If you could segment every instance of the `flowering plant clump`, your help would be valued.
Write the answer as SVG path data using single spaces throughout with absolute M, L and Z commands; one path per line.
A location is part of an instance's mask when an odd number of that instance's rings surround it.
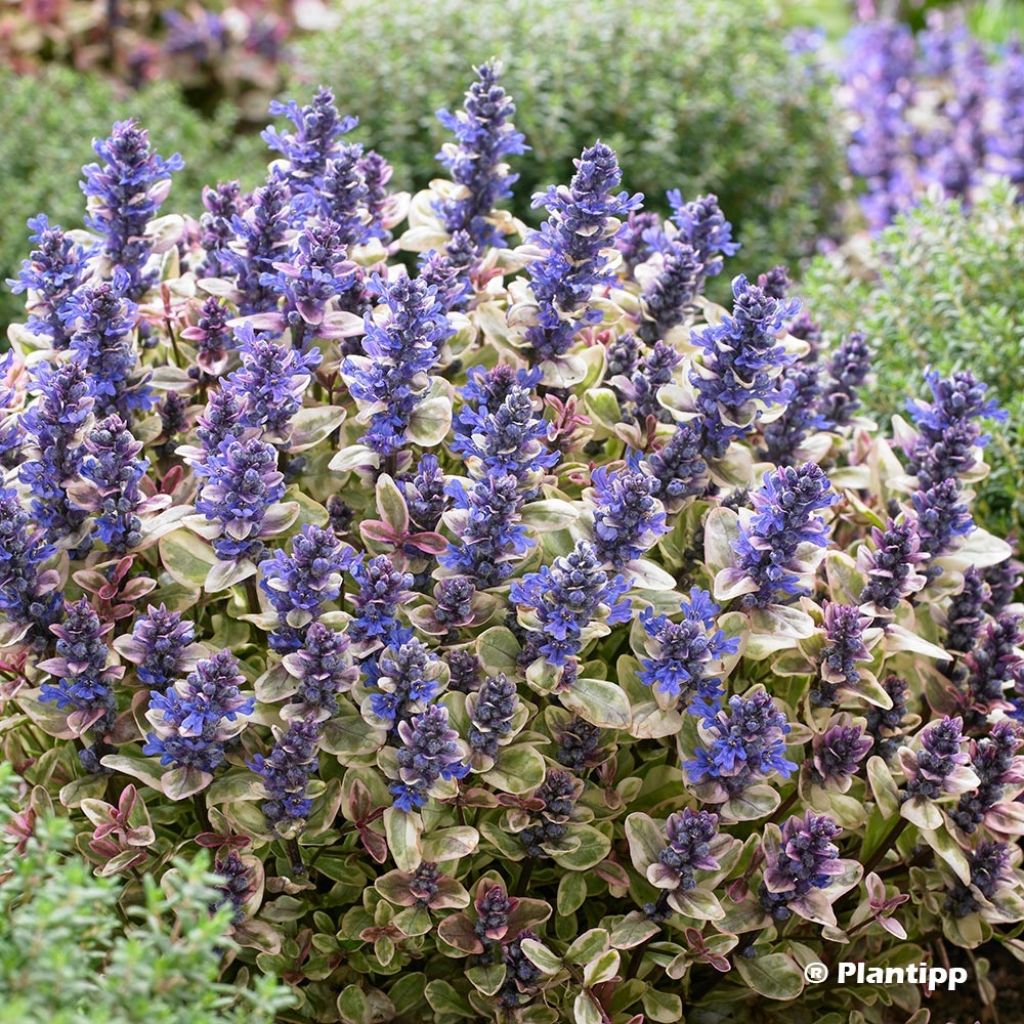
M 854 333 L 828 353 L 780 267 L 733 280 L 730 310 L 707 301 L 702 289 L 737 250 L 728 219 L 713 196 L 670 196 L 671 220 L 645 214 L 611 148 L 596 139 L 536 202 L 547 218 L 533 231 L 503 210 L 523 144 L 496 63 L 480 67 L 440 159 L 453 176 L 412 197 L 390 191 L 385 158 L 352 144 L 329 91 L 278 107 L 265 183 L 249 195 L 228 182 L 209 188 L 201 222 L 172 213 L 176 166 L 139 123 L 119 123 L 85 171 L 89 232 L 35 220 L 35 246 L 14 286 L 27 294 L 27 320 L 13 327 L 0 404 L 6 481 L 0 497 L 0 692 L 4 757 L 78 828 L 78 850 L 133 903 L 138 868 L 160 877 L 199 848 L 213 849 L 238 948 L 225 976 L 277 973 L 296 991 L 296 1017 L 312 1021 L 455 1020 L 618 1022 L 728 1016 L 741 1004 L 803 999 L 810 1020 L 846 1001 L 865 1021 L 884 1020 L 874 995 L 804 986 L 808 962 L 923 960 L 1014 938 L 1024 915 L 1018 839 L 1024 831 L 1024 661 L 1011 546 L 972 522 L 973 486 L 985 475 L 986 424 L 1002 414 L 970 372 L 934 376 L 889 431 L 860 414 L 858 391 L 870 374 L 871 340 Z M 886 993 L 903 1018 L 920 1020 L 922 991 L 907 985 Z
M 36 71 L 41 64 L 59 62 L 84 70 L 101 70 L 134 88 L 159 79 L 171 78 L 198 95 L 212 109 L 220 99 L 231 98 L 254 108 L 279 86 L 289 55 L 289 44 L 303 31 L 327 28 L 337 24 L 327 5 L 319 0 L 306 0 L 300 5 L 274 0 L 207 0 L 201 3 L 136 1 L 132 3 L 31 3 L 6 5 L 0 17 L 0 58 L 20 75 Z
M 848 150 L 849 168 L 864 183 L 863 210 L 870 227 L 877 231 L 917 202 L 927 188 L 935 188 L 942 197 L 971 199 L 987 175 L 1000 175 L 1018 186 L 1024 181 L 1024 52 L 1017 41 L 991 55 L 983 42 L 972 35 L 959 15 L 932 9 L 927 28 L 916 36 L 908 24 L 887 18 L 867 19 L 849 34 L 841 70 L 844 97 L 855 123 Z

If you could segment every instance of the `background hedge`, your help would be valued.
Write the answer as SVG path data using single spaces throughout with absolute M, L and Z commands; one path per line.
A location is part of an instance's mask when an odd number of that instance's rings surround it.
M 29 250 L 26 220 L 41 211 L 66 228 L 81 227 L 86 200 L 77 185 L 82 164 L 91 161 L 91 140 L 108 135 L 112 121 L 135 116 L 148 127 L 155 145 L 164 156 L 179 150 L 186 158 L 186 168 L 174 177 L 174 208 L 195 214 L 200 207 L 201 185 L 227 177 L 242 177 L 250 186 L 256 184 L 251 169 L 260 170 L 262 161 L 246 158 L 264 145 L 258 137 L 234 138 L 235 115 L 224 106 L 209 121 L 185 104 L 173 83 L 160 83 L 136 93 L 119 94 L 110 82 L 52 66 L 37 76 L 17 76 L 7 70 L 0 71 L 0 164 L 4 169 L 5 184 L 0 193 L 0 282 L 14 275 Z M 0 287 L 0 326 L 21 317 L 24 301 L 5 286 Z
M 991 386 L 1009 415 L 1008 423 L 996 428 L 986 457 L 993 471 L 981 487 L 977 515 L 988 529 L 1024 536 L 1024 491 L 1020 488 L 1024 460 L 1024 394 L 1020 382 L 1024 336 L 1024 207 L 1015 203 L 1015 194 L 1006 182 L 998 182 L 967 213 L 959 202 L 929 200 L 886 230 L 864 249 L 817 260 L 809 269 L 799 291 L 830 341 L 855 328 L 865 333 L 876 352 L 877 385 L 865 392 L 865 402 L 880 416 L 903 412 L 907 394 L 921 394 L 923 370 L 930 365 L 944 372 L 965 367 Z
M 505 63 L 504 85 L 517 103 L 516 123 L 534 149 L 517 160 L 516 213 L 528 217 L 531 193 L 549 184 L 567 181 L 581 149 L 599 137 L 619 153 L 626 187 L 646 193 L 648 207 L 664 207 L 664 190 L 679 187 L 687 197 L 706 190 L 716 191 L 744 246 L 736 267 L 756 273 L 779 261 L 793 262 L 812 251 L 818 237 L 833 227 L 843 172 L 828 84 L 794 63 L 785 46 L 786 27 L 776 6 L 763 0 L 592 0 L 556 5 L 527 0 L 437 0 L 429 4 L 381 4 L 371 0 L 344 0 L 340 29 L 312 36 L 298 47 L 293 95 L 300 96 L 320 82 L 333 87 L 340 109 L 362 117 L 361 135 L 394 163 L 396 185 L 421 187 L 441 172 L 433 157 L 446 137 L 433 112 L 461 105 L 468 66 L 498 55 Z

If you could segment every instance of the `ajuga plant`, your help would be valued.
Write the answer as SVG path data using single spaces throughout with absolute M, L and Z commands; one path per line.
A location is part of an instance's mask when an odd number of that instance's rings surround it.
M 778 1009 L 809 1022 L 840 1009 L 867 1021 L 921 1020 L 923 992 L 912 983 L 876 991 L 804 985 L 808 962 L 920 963 L 996 942 L 1014 946 L 1023 912 L 1020 861 L 1024 673 L 1011 546 L 972 522 L 971 504 L 997 405 L 970 372 L 932 376 L 891 430 L 862 414 L 875 341 L 855 331 L 827 350 L 778 267 L 732 281 L 728 309 L 704 298 L 706 282 L 727 272 L 738 242 L 714 196 L 669 196 L 670 220 L 648 215 L 609 146 L 595 139 L 535 202 L 544 222 L 533 231 L 502 209 L 523 143 L 496 64 L 478 68 L 441 160 L 454 176 L 413 197 L 390 192 L 386 159 L 353 143 L 329 92 L 278 107 L 265 183 L 251 192 L 211 185 L 201 223 L 174 215 L 176 160 L 138 124 L 118 124 L 88 171 L 89 232 L 44 221 L 17 284 L 28 298 L 2 392 L 5 483 L 0 499 L 3 751 L 28 786 L 72 821 L 79 853 L 136 905 L 140 870 L 165 879 L 176 861 L 210 848 L 234 917 L 226 978 L 279 974 L 297 995 L 285 1020 L 606 1021 L 749 1018 Z
M 943 196 L 970 199 L 986 177 L 998 173 L 1020 186 L 1024 179 L 1024 54 L 1016 41 L 993 53 L 967 29 L 961 12 L 931 10 L 924 30 L 915 36 L 909 24 L 885 17 L 871 18 L 856 26 L 847 37 L 841 72 L 843 91 L 854 126 L 847 153 L 850 169 L 863 185 L 862 209 L 870 228 L 878 230 L 917 202 L 928 188 Z

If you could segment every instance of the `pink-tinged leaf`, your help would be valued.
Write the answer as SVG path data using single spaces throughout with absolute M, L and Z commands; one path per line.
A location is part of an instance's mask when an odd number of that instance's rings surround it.
M 362 522 L 359 527 L 360 533 L 364 541 L 371 541 L 379 543 L 394 545 L 402 542 L 402 535 L 395 532 L 393 528 L 386 523 L 378 520 L 368 520 Z
M 466 914 L 455 914 L 446 918 L 439 923 L 437 928 L 438 934 L 445 942 L 457 949 L 468 954 L 478 954 L 484 951 L 483 944 L 475 932 L 473 923 Z
M 381 834 L 369 828 L 359 830 L 360 841 L 373 860 L 377 863 L 384 863 L 388 857 L 388 850 L 386 840 Z
M 420 532 L 409 535 L 406 539 L 406 543 L 425 553 L 433 555 L 440 555 L 448 549 L 448 541 L 441 535 L 435 532 Z

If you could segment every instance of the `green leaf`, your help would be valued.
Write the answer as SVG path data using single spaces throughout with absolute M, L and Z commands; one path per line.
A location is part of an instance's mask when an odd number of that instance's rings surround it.
M 502 964 L 491 964 L 484 966 L 478 966 L 470 968 L 465 972 L 467 978 L 474 987 L 486 996 L 495 996 L 504 984 L 506 976 L 506 967 Z
M 568 502 L 557 499 L 545 499 L 526 504 L 522 510 L 522 520 L 525 525 L 539 532 L 552 532 L 568 528 L 575 522 L 579 514 L 578 509 Z
M 563 874 L 559 882 L 556 901 L 556 908 L 559 915 L 566 917 L 576 912 L 583 904 L 587 897 L 587 879 L 583 874 L 571 872 Z
M 521 744 L 499 748 L 498 758 L 493 768 L 481 776 L 483 781 L 504 792 L 518 795 L 533 791 L 543 782 L 546 766 L 543 756 L 532 746 Z
M 900 802 L 898 788 L 890 770 L 884 759 L 878 756 L 872 756 L 869 760 L 867 766 L 868 780 L 879 811 L 886 817 L 892 817 L 898 814 Z
M 737 514 L 732 508 L 716 507 L 709 512 L 705 522 L 704 533 L 704 559 L 709 572 L 713 575 L 733 564 L 737 544 L 740 534 L 740 528 Z
M 803 991 L 804 983 L 803 973 L 790 957 L 783 953 L 768 953 L 750 958 L 738 956 L 733 960 L 735 968 L 747 985 L 761 995 L 774 1000 L 793 1000 Z
M 155 758 L 145 758 L 123 755 L 107 755 L 102 758 L 100 763 L 113 771 L 126 774 L 141 781 L 158 792 L 163 792 L 163 775 L 159 760 Z
M 480 835 L 475 828 L 468 826 L 455 826 L 430 832 L 422 841 L 422 853 L 424 860 L 434 864 L 459 859 L 474 854 L 479 844 Z
M 648 867 L 658 861 L 661 852 L 667 844 L 662 831 L 648 815 L 641 813 L 632 813 L 626 818 L 625 829 L 633 865 L 640 874 L 645 875 Z
M 642 996 L 642 1003 L 644 1011 L 646 1017 L 661 1024 L 676 1024 L 683 1019 L 682 1014 L 682 1002 L 679 996 L 669 993 L 662 993 L 649 986 Z
M 287 449 L 288 453 L 298 453 L 308 450 L 329 436 L 346 418 L 346 410 L 340 407 L 319 405 L 301 408 L 292 419 L 292 428 Z
M 405 1017 L 411 1014 L 423 1005 L 426 981 L 426 977 L 422 972 L 405 973 L 388 991 L 388 997 L 393 1005 L 397 1017 Z
M 339 450 L 332 458 L 328 466 L 331 471 L 338 472 L 348 472 L 365 467 L 376 467 L 380 465 L 380 455 L 368 446 L 361 444 L 353 444 Z
M 431 448 L 439 444 L 445 439 L 450 429 L 452 420 L 452 406 L 449 398 L 443 395 L 425 399 L 416 405 L 412 413 L 406 435 L 408 441 L 421 447 Z
M 189 530 L 181 529 L 161 537 L 158 543 L 161 565 L 176 582 L 194 591 L 199 590 L 204 584 L 212 566 L 217 563 L 217 557 L 211 545 Z
M 569 688 L 558 692 L 559 699 L 564 706 L 591 724 L 601 728 L 622 729 L 628 728 L 631 718 L 629 700 L 619 686 L 606 680 L 587 678 L 580 678 Z
M 390 853 L 398 868 L 404 871 L 415 871 L 421 862 L 420 837 L 422 825 L 418 815 L 407 813 L 392 807 L 384 812 L 385 835 Z
M 969 885 L 971 881 L 971 873 L 969 861 L 961 848 L 945 828 L 936 829 L 921 829 L 920 835 L 936 853 L 950 868 L 965 885 Z
M 619 949 L 634 948 L 660 932 L 659 925 L 638 912 L 634 912 L 627 915 L 611 929 L 610 942 L 612 946 Z
M 523 954 L 540 970 L 548 975 L 556 975 L 563 967 L 562 960 L 541 942 L 535 939 L 523 939 L 521 945 Z
M 570 871 L 584 871 L 594 866 L 607 857 L 611 847 L 611 840 L 591 825 L 576 824 L 570 827 L 569 835 L 579 840 L 580 844 L 577 848 L 569 852 L 552 854 L 552 859 L 563 868 Z
M 778 792 L 767 785 L 754 785 L 747 788 L 737 795 L 730 798 L 723 808 L 726 813 L 737 821 L 752 821 L 767 817 L 773 813 L 779 805 L 781 800 Z
M 361 988 L 354 984 L 346 987 L 337 998 L 337 1009 L 341 1020 L 347 1024 L 371 1024 L 373 1015 L 368 1001 Z
M 521 646 L 513 633 L 507 627 L 495 626 L 484 631 L 477 640 L 477 653 L 483 667 L 489 675 L 504 674 L 514 676 L 518 668 L 518 658 L 521 651 Z
M 409 526 L 409 519 L 407 506 L 404 496 L 389 474 L 382 474 L 377 480 L 375 489 L 376 507 L 383 520 L 395 531 L 399 533 L 407 533 Z
M 609 932 L 602 928 L 594 928 L 585 932 L 573 941 L 564 954 L 564 960 L 569 963 L 582 965 L 588 963 L 609 948 Z
M 165 795 L 172 801 L 178 801 L 183 800 L 199 792 L 207 786 L 212 781 L 212 775 L 194 768 L 184 767 L 171 769 L 162 776 L 162 788 Z
M 611 980 L 617 975 L 620 965 L 620 953 L 615 949 L 609 949 L 590 960 L 584 967 L 583 979 L 585 987 L 592 987 Z
M 573 1017 L 575 1024 L 601 1024 L 606 1018 L 600 1007 L 589 993 L 581 990 L 576 997 L 573 1004 Z

